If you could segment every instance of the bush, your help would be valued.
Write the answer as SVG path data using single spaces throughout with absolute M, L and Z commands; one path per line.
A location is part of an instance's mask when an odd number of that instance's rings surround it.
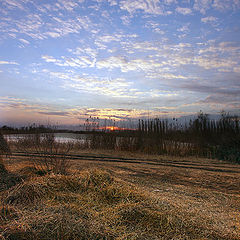
M 46 172 L 53 172 L 55 173 L 66 174 L 70 166 L 69 164 L 71 159 L 66 156 L 74 146 L 72 142 L 64 143 L 56 142 L 54 134 L 49 133 L 45 134 L 32 134 L 27 137 L 22 139 L 18 139 L 16 146 L 17 150 L 30 156 L 29 160 L 38 171 L 43 173 Z M 33 156 L 30 154 L 34 154 Z

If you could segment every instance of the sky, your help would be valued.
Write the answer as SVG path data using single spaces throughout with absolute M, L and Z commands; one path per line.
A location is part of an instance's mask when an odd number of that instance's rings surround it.
M 149 117 L 177 117 L 194 114 L 200 111 L 216 114 L 223 110 L 232 113 L 240 114 L 240 0 L 78 0 L 0 0 L 0 123 L 40 123 L 79 124 L 89 117 L 110 118 L 116 121 Z

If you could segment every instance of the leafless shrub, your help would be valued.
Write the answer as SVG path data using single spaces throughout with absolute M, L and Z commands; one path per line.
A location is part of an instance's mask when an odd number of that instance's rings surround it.
M 15 145 L 17 151 L 21 152 L 27 155 L 34 166 L 37 169 L 44 172 L 51 172 L 63 174 L 67 174 L 67 170 L 70 166 L 69 165 L 70 158 L 67 157 L 67 155 L 73 148 L 74 144 L 71 142 L 62 143 L 55 140 L 54 134 L 50 133 L 45 134 L 41 134 L 37 133 L 38 134 L 30 134 L 23 138 L 18 139 Z
M 0 131 L 0 155 L 7 154 L 7 155 L 11 153 L 10 149 L 7 143 L 7 141 L 6 141 Z

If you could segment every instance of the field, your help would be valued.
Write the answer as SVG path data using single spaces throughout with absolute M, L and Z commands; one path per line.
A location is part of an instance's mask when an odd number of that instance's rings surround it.
M 102 150 L 83 150 L 71 153 L 69 174 L 66 176 L 55 174 L 40 176 L 32 169 L 28 167 L 33 157 L 14 155 L 9 158 L 4 158 L 5 165 L 10 173 L 24 177 L 24 182 L 18 183 L 15 187 L 2 191 L 2 208 L 1 217 L 2 225 L 0 229 L 2 238 L 9 239 L 240 239 L 240 165 L 212 159 L 188 157 L 177 157 L 150 155 Z

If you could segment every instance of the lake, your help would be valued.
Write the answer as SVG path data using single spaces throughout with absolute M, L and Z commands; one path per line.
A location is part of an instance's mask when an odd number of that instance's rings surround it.
M 69 142 L 85 142 L 87 138 L 87 135 L 85 134 L 67 133 L 54 133 L 55 140 L 58 142 L 64 143 Z M 4 135 L 4 138 L 8 141 L 17 141 L 17 140 L 26 138 L 34 136 L 34 134 L 10 134 L 8 135 Z M 43 133 L 45 134 L 40 134 L 42 137 L 47 134 Z

